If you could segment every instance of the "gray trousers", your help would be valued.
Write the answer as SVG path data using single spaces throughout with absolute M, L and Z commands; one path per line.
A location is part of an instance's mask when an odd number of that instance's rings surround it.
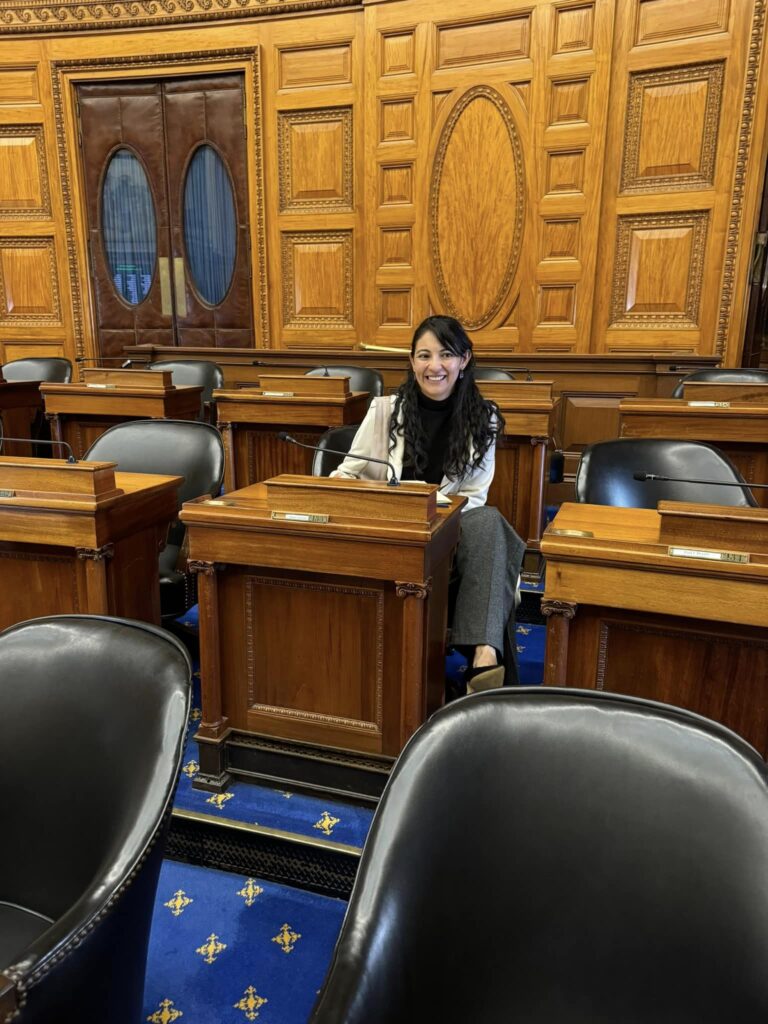
M 515 628 L 514 618 L 516 586 L 526 545 L 495 507 L 481 506 L 462 513 L 460 538 L 455 557 L 454 572 L 458 585 L 451 632 L 451 643 L 457 647 L 487 644 L 493 646 L 505 660 L 505 685 L 517 683 Z

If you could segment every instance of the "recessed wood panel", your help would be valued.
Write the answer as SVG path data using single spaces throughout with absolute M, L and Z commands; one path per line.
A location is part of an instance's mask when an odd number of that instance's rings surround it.
M 707 211 L 696 211 L 691 213 L 629 216 L 619 218 L 611 312 L 611 324 L 615 326 L 645 326 L 653 324 L 670 328 L 694 327 L 698 325 L 705 248 L 709 215 Z
M 34 550 L 13 550 L 9 545 L 7 550 L 0 546 L 0 576 L 5 594 L 13 594 L 13 601 L 4 601 L 0 607 L 0 631 L 18 622 L 41 616 L 61 614 L 65 612 L 77 613 L 81 611 L 79 596 L 78 563 L 73 553 L 59 554 L 38 553 Z
M 402 99 L 392 99 L 382 100 L 380 110 L 380 130 L 379 139 L 380 143 L 411 141 L 414 139 L 414 103 L 411 97 Z
M 0 105 L 39 104 L 39 96 L 37 72 L 33 66 L 25 68 L 8 68 L 0 70 Z
M 437 120 L 440 110 L 445 99 L 450 93 L 449 91 L 432 92 L 432 126 L 434 126 Z
M 556 9 L 555 20 L 553 53 L 558 54 L 591 49 L 593 44 L 594 26 L 594 5 L 589 3 L 584 5 L 567 7 Z
M 520 259 L 527 200 L 522 148 L 512 112 L 499 92 L 487 86 L 474 86 L 460 95 L 443 127 L 436 150 L 430 185 L 430 240 L 435 283 L 446 312 L 458 318 L 467 328 L 475 329 L 488 323 L 499 311 L 509 291 Z
M 0 309 L 0 319 L 10 323 L 60 323 L 61 317 L 57 271 L 53 238 L 0 238 L 0 295 L 2 302 Z
M 379 325 L 383 327 L 400 326 L 411 326 L 412 322 L 412 290 L 408 288 L 394 288 L 390 289 L 380 289 L 380 308 Z
M 589 78 L 578 78 L 574 79 L 551 82 L 549 124 L 554 125 L 569 124 L 588 121 L 589 87 Z
M 283 318 L 285 326 L 296 328 L 333 327 L 352 327 L 353 306 L 352 235 L 350 231 L 328 232 L 284 232 L 282 236 Z
M 345 84 L 351 82 L 351 44 L 343 44 L 334 46 L 281 50 L 279 56 L 279 80 L 281 89 L 305 88 L 317 86 Z
M 412 232 L 410 227 L 404 228 L 380 228 L 379 267 L 410 267 L 412 263 Z
M 583 191 L 584 185 L 585 161 L 585 153 L 583 149 L 558 152 L 551 151 L 547 153 L 546 177 L 546 190 L 547 194 L 560 193 L 578 193 Z
M 6 219 L 19 218 L 44 218 L 50 216 L 50 199 L 43 145 L 43 127 L 39 125 L 16 125 L 12 126 L 0 126 L 0 218 Z
M 437 30 L 436 65 L 438 69 L 507 60 L 528 56 L 530 47 L 530 15 L 526 13 L 512 17 L 457 25 L 440 25 Z
M 559 285 L 555 286 L 539 286 L 539 297 L 538 324 L 543 326 L 558 325 L 571 325 L 575 322 L 576 290 L 575 285 Z
M 518 82 L 510 83 L 511 87 L 521 100 L 526 110 L 529 109 L 531 85 L 530 81 Z
M 413 166 L 409 164 L 399 164 L 397 165 L 381 165 L 380 171 L 379 202 L 381 206 L 407 204 L 413 203 Z
M 730 0 L 640 0 L 636 28 L 636 44 L 641 45 L 675 39 L 683 39 L 727 30 L 730 4 Z
M 296 212 L 309 209 L 326 210 L 347 210 L 352 208 L 353 171 L 352 166 L 352 108 L 340 108 L 331 110 L 278 112 L 278 140 L 280 164 L 280 212 Z
M 543 243 L 541 259 L 548 260 L 579 259 L 580 223 L 579 218 L 563 218 L 561 219 L 548 219 L 543 222 Z
M 381 34 L 381 52 L 380 67 L 382 76 L 386 76 L 415 73 L 415 50 L 414 35 L 413 31 Z
M 626 132 L 626 145 L 622 167 L 622 192 L 663 191 L 678 191 L 711 187 L 713 183 L 724 74 L 724 62 L 630 74 Z

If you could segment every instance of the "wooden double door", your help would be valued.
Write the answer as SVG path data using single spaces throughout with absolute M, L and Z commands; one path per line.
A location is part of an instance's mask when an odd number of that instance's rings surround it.
M 152 343 L 157 345 L 243 347 L 253 346 L 243 80 L 240 74 L 225 74 L 191 78 L 88 83 L 78 87 L 78 107 L 89 236 L 89 258 L 100 351 L 103 356 L 120 356 L 125 345 Z

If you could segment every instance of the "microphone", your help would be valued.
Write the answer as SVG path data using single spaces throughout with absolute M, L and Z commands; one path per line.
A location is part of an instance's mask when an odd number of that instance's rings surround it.
M 56 445 L 63 447 L 68 450 L 69 454 L 66 462 L 74 464 L 78 461 L 74 456 L 71 446 L 67 442 L 42 439 L 16 438 L 10 437 L 0 437 L 0 449 L 4 442 L 10 442 L 25 443 L 35 445 L 41 444 Z
M 121 362 L 120 368 L 131 368 L 133 361 L 122 356 L 120 357 L 97 357 L 93 358 L 77 357 L 75 361 L 81 366 L 86 363 L 94 363 L 98 366 L 101 362 L 110 362 L 112 361 Z
M 278 438 L 282 441 L 288 442 L 306 449 L 316 451 L 321 451 L 344 456 L 345 457 L 351 453 L 338 450 L 305 444 L 297 440 L 284 430 L 278 433 Z M 399 486 L 400 482 L 397 477 L 393 466 L 390 462 L 363 455 L 354 454 L 352 457 L 387 466 L 392 474 L 391 478 L 387 481 L 387 486 Z
M 768 489 L 768 483 L 759 483 L 728 481 L 709 480 L 685 478 L 678 478 L 662 475 L 640 472 L 636 472 L 632 475 L 634 480 L 642 482 L 652 482 L 656 481 L 667 482 L 675 482 L 716 486 L 731 486 L 745 488 L 749 488 Z
M 520 367 L 514 366 L 510 368 L 510 372 L 514 374 L 517 373 L 525 373 L 526 375 L 525 379 L 528 383 L 533 381 L 532 370 L 525 367 Z

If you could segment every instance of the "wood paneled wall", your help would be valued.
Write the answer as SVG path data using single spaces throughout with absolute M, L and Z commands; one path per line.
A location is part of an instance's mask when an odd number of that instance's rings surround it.
M 256 0 L 94 4 L 7 2 L 0 13 L 0 359 L 34 353 L 96 356 L 75 101 L 79 81 L 242 72 L 245 84 L 254 346 L 294 351 L 351 350 L 365 343 L 402 346 L 429 311 L 453 313 L 465 323 L 485 356 L 615 354 L 675 353 L 719 357 L 738 365 L 754 222 L 765 157 L 768 92 L 764 44 L 766 0 L 455 0 L 445 5 L 426 0 Z

